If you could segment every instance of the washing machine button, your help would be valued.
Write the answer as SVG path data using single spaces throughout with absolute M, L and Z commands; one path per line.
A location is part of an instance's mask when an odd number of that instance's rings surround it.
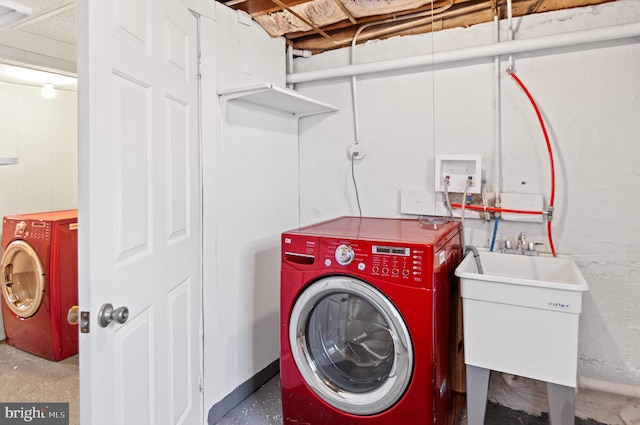
M 326 267 L 327 267 L 331 266 L 332 262 L 330 259 L 326 259 L 324 263 Z
M 357 267 L 358 267 L 358 270 L 363 271 L 364 271 L 366 267 L 364 263 L 359 263 Z

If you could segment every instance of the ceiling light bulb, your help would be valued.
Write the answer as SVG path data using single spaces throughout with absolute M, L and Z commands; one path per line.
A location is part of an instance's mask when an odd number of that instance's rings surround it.
M 41 90 L 41 94 L 43 98 L 47 99 L 51 99 L 55 97 L 56 93 L 52 83 L 48 82 L 44 84 L 42 89 Z

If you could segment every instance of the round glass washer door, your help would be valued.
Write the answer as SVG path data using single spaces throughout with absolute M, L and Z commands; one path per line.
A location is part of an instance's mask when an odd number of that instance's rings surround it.
M 320 398 L 338 410 L 357 415 L 373 415 L 392 407 L 403 395 L 410 382 L 413 369 L 413 350 L 410 336 L 403 318 L 391 301 L 375 288 L 361 280 L 343 276 L 322 278 L 306 288 L 297 300 L 292 310 L 289 326 L 289 341 L 294 361 L 307 384 Z
M 2 275 L 2 295 L 9 309 L 17 316 L 23 318 L 32 317 L 39 309 L 43 301 L 45 290 L 45 278 L 41 262 L 36 252 L 27 242 L 20 240 L 12 241 L 3 254 L 0 267 Z

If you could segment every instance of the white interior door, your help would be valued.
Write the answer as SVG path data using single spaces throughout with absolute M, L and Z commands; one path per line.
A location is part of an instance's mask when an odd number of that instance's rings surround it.
M 78 2 L 79 40 L 79 212 L 80 310 L 89 313 L 90 332 L 80 336 L 81 424 L 202 424 L 203 413 L 200 380 L 202 365 L 201 215 L 198 117 L 197 18 L 177 0 L 92 0 Z M 128 307 L 128 320 L 122 324 L 114 321 L 102 328 L 98 320 L 99 312 L 105 303 Z

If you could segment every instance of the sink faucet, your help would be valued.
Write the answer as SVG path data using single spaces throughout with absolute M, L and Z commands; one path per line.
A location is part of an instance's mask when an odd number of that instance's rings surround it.
M 522 254 L 524 254 L 527 247 L 526 236 L 524 232 L 523 232 L 518 235 L 517 242 L 517 253 Z
M 516 247 L 513 249 L 511 240 L 505 240 L 504 245 L 502 252 L 505 253 L 524 255 L 534 256 L 538 255 L 535 246 L 541 244 L 526 240 L 526 234 L 523 232 L 518 235 L 516 242 Z

